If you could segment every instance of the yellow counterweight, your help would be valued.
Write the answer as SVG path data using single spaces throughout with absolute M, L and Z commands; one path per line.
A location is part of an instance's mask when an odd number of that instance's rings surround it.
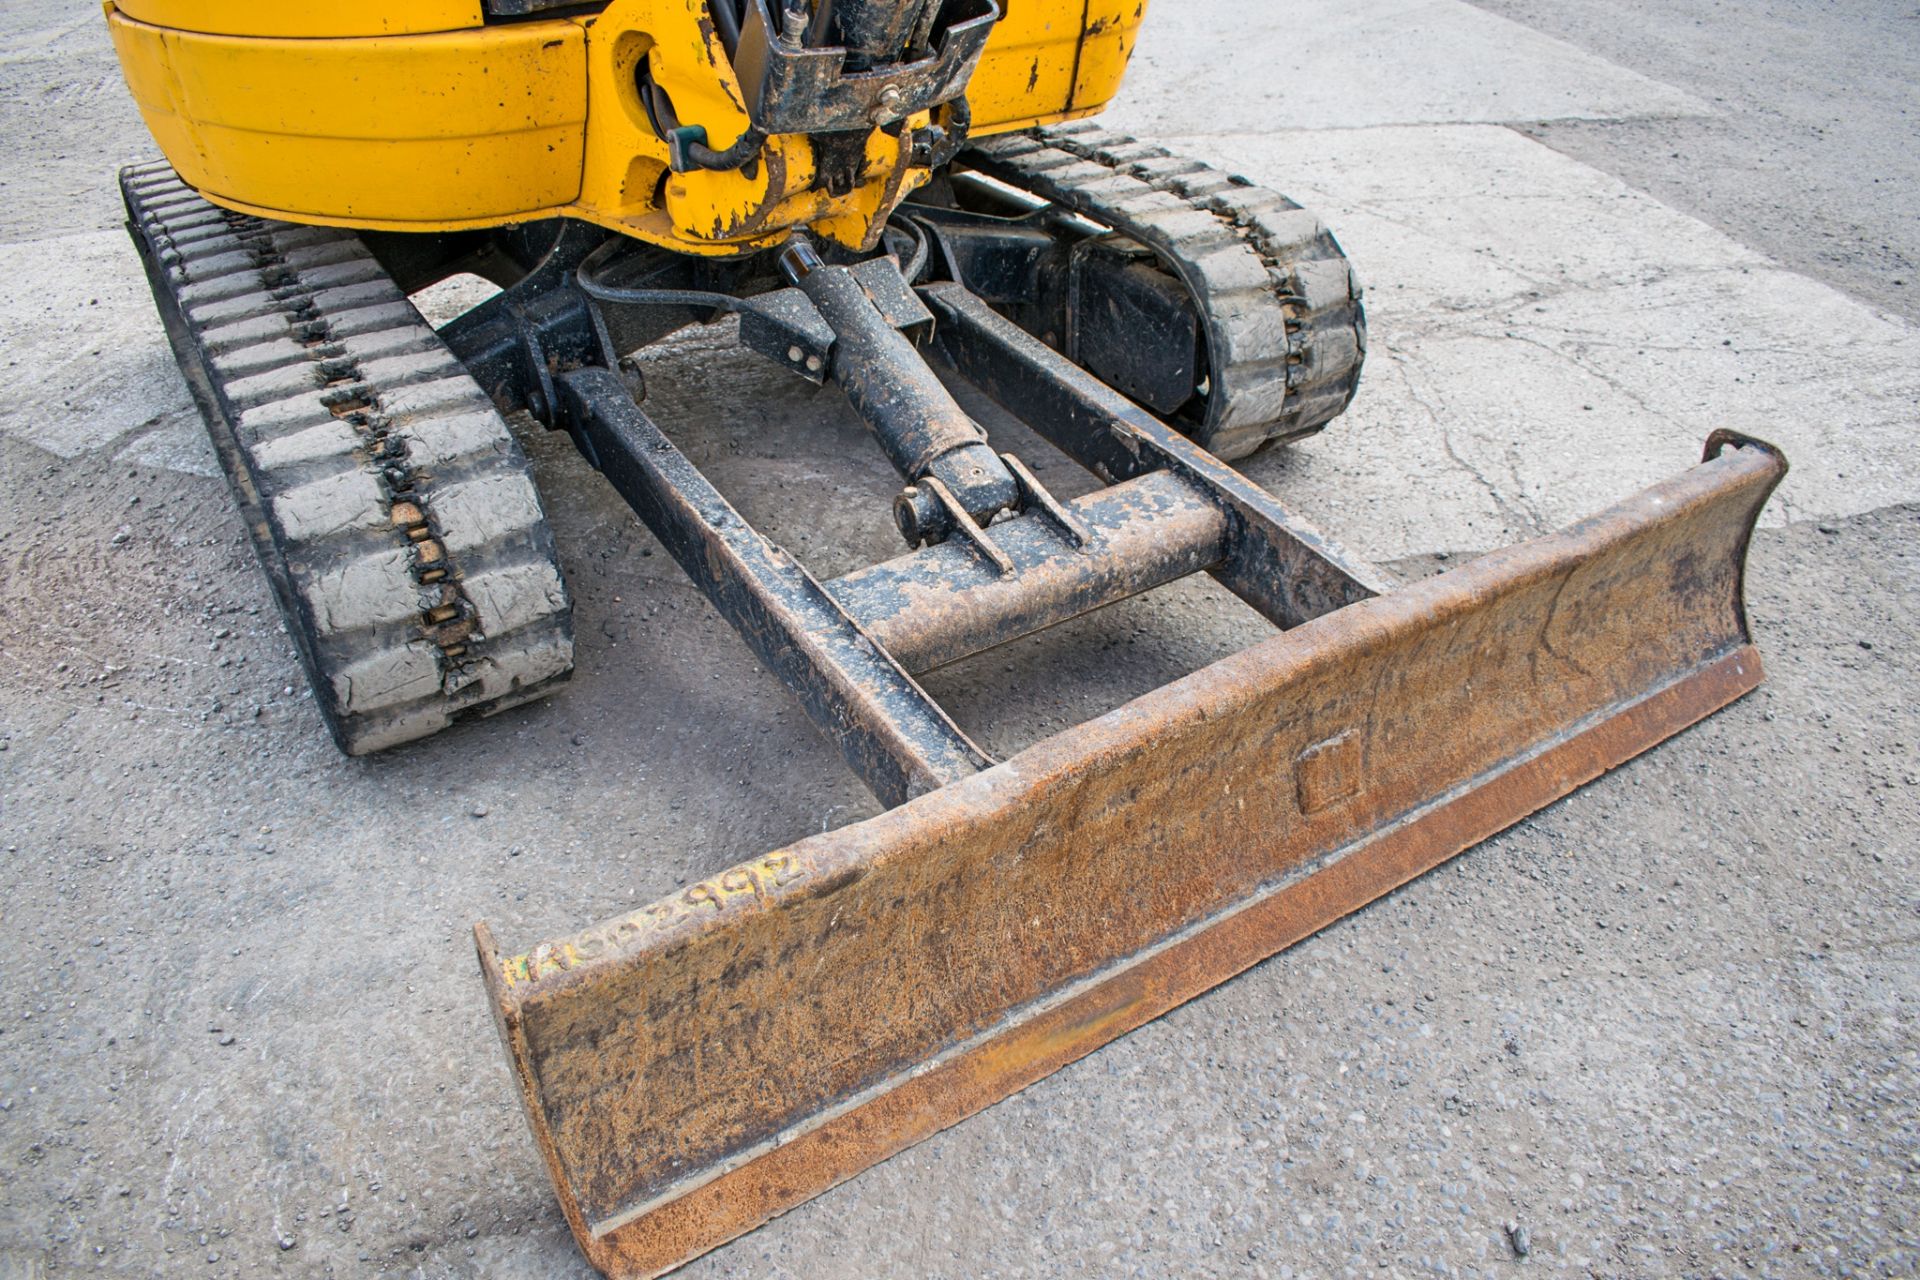
M 817 179 L 815 142 L 803 134 L 773 134 L 755 161 L 737 169 L 672 172 L 668 148 L 635 89 L 642 67 L 670 95 L 681 121 L 701 125 L 714 148 L 724 148 L 751 125 L 741 87 L 702 0 L 615 0 L 593 15 L 488 23 L 477 0 L 342 0 L 262 6 L 237 0 L 108 0 L 107 17 L 127 82 L 160 147 L 185 180 L 210 199 L 237 210 L 299 222 L 401 231 L 477 229 L 560 215 L 584 219 L 681 252 L 724 256 L 766 247 L 800 226 L 852 247 L 868 245 L 898 202 L 928 179 L 895 130 L 873 129 L 856 183 L 836 195 Z M 1143 0 L 1018 3 L 996 25 L 966 90 L 976 136 L 1094 114 L 1116 92 L 1145 10 Z M 943 108 L 907 119 L 911 130 L 950 112 Z

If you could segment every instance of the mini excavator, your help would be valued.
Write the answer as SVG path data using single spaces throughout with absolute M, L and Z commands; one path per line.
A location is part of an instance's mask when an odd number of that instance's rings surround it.
M 121 172 L 128 227 L 328 729 L 347 754 L 375 753 L 546 695 L 573 670 L 572 610 L 535 479 L 508 419 L 566 432 L 882 802 L 881 814 L 753 859 L 623 916 L 511 952 L 476 925 L 481 969 L 533 1135 L 580 1249 L 609 1277 L 658 1276 L 1171 1009 L 1487 837 L 1749 691 L 1762 679 L 1741 596 L 1747 541 L 1786 463 L 1764 442 L 1716 433 L 1701 464 L 1566 530 L 1397 586 L 1230 465 L 1321 431 L 1352 401 L 1367 348 L 1361 290 L 1337 241 L 1309 211 L 1247 179 L 1091 122 L 1117 92 L 1144 15 L 1141 0 L 109 0 L 105 12 L 126 81 L 164 158 Z M 647 414 L 638 351 L 692 325 L 721 323 L 796 380 L 838 387 L 902 482 L 872 519 L 899 531 L 898 556 L 826 581 L 751 527 Z M 915 677 L 1197 572 L 1210 574 L 1276 629 L 1264 642 L 997 762 L 966 736 Z M 1101 482 L 1063 500 L 964 410 L 939 373 L 970 383 Z M 498 291 L 436 329 L 409 299 L 462 273 Z

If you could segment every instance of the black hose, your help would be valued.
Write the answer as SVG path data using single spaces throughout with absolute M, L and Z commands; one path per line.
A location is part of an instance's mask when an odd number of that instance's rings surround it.
M 690 166 L 710 170 L 738 170 L 759 155 L 768 136 L 757 127 L 749 126 L 727 149 L 718 151 L 701 141 L 689 141 L 679 145 L 679 153 Z M 669 96 L 653 77 L 649 62 L 643 58 L 635 68 L 635 85 L 650 123 L 657 135 L 674 145 L 674 135 L 680 133 L 682 127 Z M 710 0 L 710 11 L 717 14 L 728 9 L 733 0 Z M 704 139 L 704 129 L 699 129 L 699 136 Z
M 701 168 L 720 171 L 739 169 L 757 156 L 766 142 L 767 135 L 756 126 L 750 126 L 725 151 L 717 151 L 703 142 L 688 142 L 684 149 L 688 159 Z
M 743 301 L 730 295 L 704 291 L 676 289 L 635 288 L 607 283 L 601 276 L 612 265 L 609 260 L 631 246 L 623 237 L 613 236 L 586 256 L 575 271 L 575 282 L 582 291 L 597 301 L 624 305 L 655 306 L 667 305 L 733 311 L 742 309 Z
M 736 56 L 741 34 L 740 15 L 735 5 L 735 0 L 708 0 L 708 7 L 714 26 L 729 60 Z
M 969 137 L 972 117 L 970 102 L 964 94 L 949 102 L 943 127 L 936 132 L 938 140 L 929 158 L 931 167 L 937 171 L 950 163 L 966 145 Z
M 657 134 L 664 138 L 673 130 L 679 127 L 677 117 L 669 97 L 659 85 L 649 80 L 646 85 L 646 95 L 645 100 L 650 120 Z
M 955 138 L 964 141 L 970 130 L 972 119 L 972 112 L 969 98 L 963 94 L 948 103 L 948 112 L 945 125 Z
M 930 251 L 926 229 L 915 219 L 897 214 L 890 219 L 885 230 L 911 242 L 912 248 L 908 254 L 903 255 L 896 252 L 894 256 L 902 258 L 901 274 L 910 285 L 915 283 L 927 265 Z

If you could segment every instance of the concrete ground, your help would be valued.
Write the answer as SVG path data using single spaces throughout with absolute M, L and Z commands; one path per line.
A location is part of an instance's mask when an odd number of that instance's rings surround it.
M 1408 573 L 1556 526 L 1687 464 L 1716 425 L 1775 439 L 1795 466 L 1754 548 L 1749 597 L 1771 682 L 1739 705 L 1294 950 L 686 1269 L 686 1276 L 1916 1275 L 1920 1268 L 1920 703 L 1912 620 L 1920 610 L 1919 22 L 1909 7 L 1788 0 L 1162 0 L 1114 117 L 1299 196 L 1332 221 L 1372 286 L 1373 364 L 1350 418 L 1249 473 L 1364 553 Z M 804 834 L 871 814 L 873 802 L 564 440 L 529 436 L 578 608 L 580 675 L 550 701 L 379 760 L 342 761 L 323 734 L 120 232 L 112 168 L 151 151 L 89 5 L 17 0 L 0 14 L 0 717 L 0 944 L 14 959 L 0 1004 L 0 1275 L 584 1277 L 519 1117 L 475 974 L 466 930 L 484 916 L 509 945 L 565 932 Z M 769 366 L 696 340 L 650 357 L 651 409 L 751 518 L 826 574 L 887 552 L 890 473 L 833 392 L 803 396 Z M 935 677 L 929 686 L 992 750 L 1008 752 L 1257 639 L 1265 627 L 1209 585 L 1137 600 Z

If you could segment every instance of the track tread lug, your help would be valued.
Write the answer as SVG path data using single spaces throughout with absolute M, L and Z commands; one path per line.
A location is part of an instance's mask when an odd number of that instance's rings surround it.
M 1367 346 L 1361 290 L 1336 240 L 1318 219 L 1295 202 L 1238 176 L 1086 120 L 983 140 L 969 148 L 969 161 L 988 174 L 1065 206 L 1149 246 L 1184 283 L 1202 310 L 1211 356 L 1210 388 L 1199 416 L 1181 418 L 1180 425 L 1210 450 L 1231 462 L 1270 443 L 1309 436 L 1344 411 L 1356 390 Z
M 331 730 L 348 754 L 363 754 L 413 741 L 468 715 L 485 715 L 538 698 L 572 672 L 572 609 L 526 458 L 490 400 L 351 231 L 275 222 L 216 208 L 186 187 L 163 161 L 122 170 L 132 230 L 143 250 L 171 339 L 197 396 Z M 451 604 L 453 617 L 426 613 Z

